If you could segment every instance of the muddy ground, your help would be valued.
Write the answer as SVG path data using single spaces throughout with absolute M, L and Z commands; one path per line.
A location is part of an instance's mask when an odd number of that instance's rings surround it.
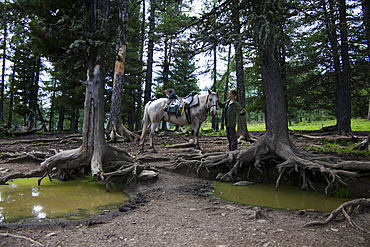
M 351 219 L 367 231 L 361 231 L 352 227 L 341 215 L 327 225 L 302 228 L 305 223 L 318 220 L 325 220 L 328 216 L 314 212 L 297 213 L 286 210 L 263 210 L 259 216 L 255 217 L 256 213 L 260 208 L 227 202 L 210 196 L 212 181 L 202 178 L 173 172 L 168 166 L 172 158 L 178 153 L 188 152 L 186 149 L 170 149 L 165 145 L 183 142 L 191 137 L 179 137 L 170 133 L 162 136 L 158 135 L 155 141 L 158 153 L 152 156 L 146 144 L 146 152 L 140 154 L 138 143 L 117 143 L 112 145 L 124 149 L 136 157 L 154 157 L 165 158 L 160 161 L 146 160 L 145 163 L 154 167 L 159 171 L 159 178 L 154 182 L 139 182 L 136 187 L 128 191 L 132 196 L 133 201 L 112 212 L 107 212 L 79 221 L 59 221 L 29 225 L 11 224 L 0 223 L 0 246 L 163 246 L 370 246 L 370 213 L 365 213 L 354 214 Z M 65 150 L 78 147 L 81 141 L 60 142 L 59 138 L 64 137 L 68 134 L 55 134 L 51 135 L 37 135 L 9 138 L 1 140 L 0 152 L 19 152 L 59 150 Z M 226 137 L 202 137 L 200 144 L 204 153 L 211 152 L 227 151 Z M 11 169 L 7 172 L 25 171 L 38 166 L 37 162 L 33 163 L 28 162 L 6 163 L 0 161 L 0 168 Z M 303 138 L 298 138 L 292 134 L 291 138 L 298 146 L 305 147 L 321 144 L 319 142 Z M 369 155 L 344 155 L 344 159 L 370 160 Z M 262 133 L 250 133 L 257 139 Z M 367 133 L 357 133 L 357 135 L 367 135 Z

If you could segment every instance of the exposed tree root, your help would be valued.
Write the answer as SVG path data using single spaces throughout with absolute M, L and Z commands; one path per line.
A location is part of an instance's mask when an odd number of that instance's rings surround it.
M 366 138 L 367 139 L 358 144 L 352 149 L 356 150 L 361 150 L 368 149 L 366 150 L 370 151 L 370 135 Z
M 8 233 L 0 233 L 0 236 L 5 237 L 9 237 L 23 239 L 29 241 L 33 244 L 35 244 L 39 246 L 44 246 L 44 245 L 34 240 L 24 236 L 10 234 Z
M 81 147 L 76 149 L 60 152 L 46 159 L 44 159 L 46 155 L 42 158 L 35 158 L 34 155 L 26 154 L 22 154 L 22 156 L 12 158 L 12 163 L 16 160 L 28 158 L 29 159 L 44 160 L 40 165 L 38 169 L 33 170 L 26 173 L 16 173 L 8 174 L 0 178 L 0 184 L 4 184 L 11 179 L 22 178 L 39 177 L 38 184 L 40 185 L 42 179 L 48 176 L 51 181 L 51 177 L 55 177 L 60 180 L 67 180 L 74 175 L 72 175 L 76 169 L 78 170 L 82 168 L 89 168 L 90 160 L 83 148 Z M 108 185 L 111 184 L 111 178 L 118 176 L 127 176 L 127 183 L 134 181 L 143 169 L 141 165 L 130 156 L 127 152 L 105 145 L 104 151 L 100 157 L 100 161 L 95 158 L 95 177 L 107 184 L 107 190 L 109 190 Z M 91 157 L 91 166 L 93 165 L 94 157 Z M 92 172 L 94 175 L 94 168 L 91 167 Z M 85 171 L 87 169 L 81 169 Z
M 332 211 L 330 215 L 324 222 L 318 221 L 310 222 L 304 225 L 303 227 L 305 227 L 317 225 L 324 225 L 335 219 L 341 212 L 351 226 L 358 229 L 366 232 L 367 230 L 364 229 L 359 226 L 354 222 L 352 220 L 350 216 L 354 211 L 355 210 L 359 211 L 360 210 L 370 206 L 370 199 L 368 198 L 361 198 L 363 199 L 358 199 L 354 200 L 344 203 L 341 205 L 336 209 Z
M 31 129 L 26 127 L 22 127 L 17 129 L 13 129 L 7 128 L 5 129 L 0 127 L 0 132 L 3 133 L 8 136 L 19 136 L 32 134 L 43 129 L 45 127 L 43 126 L 42 126 L 38 128 L 33 128 Z
M 47 156 L 51 156 L 50 155 L 49 153 L 38 152 L 32 151 L 32 152 L 25 153 L 27 152 L 15 153 L 5 153 L 0 156 L 0 158 L 4 160 L 4 164 L 5 163 L 15 162 L 23 160 L 28 160 L 43 161 Z
M 318 173 L 323 175 L 327 182 L 325 193 L 329 193 L 330 187 L 337 182 L 345 184 L 345 180 L 360 176 L 356 171 L 368 171 L 370 168 L 370 162 L 345 161 L 341 161 L 334 158 L 323 157 L 312 154 L 298 148 L 288 139 L 281 139 L 275 140 L 267 135 L 263 135 L 257 142 L 250 146 L 241 149 L 226 153 L 218 153 L 203 155 L 182 155 L 177 158 L 173 164 L 176 170 L 184 166 L 192 167 L 198 172 L 202 169 L 208 170 L 212 167 L 222 170 L 230 170 L 226 173 L 218 176 L 217 179 L 229 181 L 234 179 L 236 174 L 243 169 L 249 171 L 254 170 L 263 174 L 265 167 L 273 164 L 278 171 L 278 176 L 276 179 L 276 189 L 279 185 L 283 174 L 285 173 L 289 174 L 294 171 L 300 175 L 301 184 L 301 188 L 307 190 L 310 188 L 315 189 L 313 182 L 310 181 L 308 173 L 314 174 Z
M 110 129 L 108 134 L 107 132 L 108 142 L 132 142 L 139 136 L 132 132 L 125 127 L 122 123 L 117 126 L 115 123 L 113 123 Z
M 7 145 L 13 145 L 23 143 L 56 143 L 73 142 L 81 141 L 82 134 L 74 134 L 61 138 L 41 138 L 37 139 L 35 138 L 23 140 L 22 139 L 7 143 Z

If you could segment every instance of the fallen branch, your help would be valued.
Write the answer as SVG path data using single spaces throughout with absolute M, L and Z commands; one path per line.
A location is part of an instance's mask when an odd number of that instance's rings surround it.
M 165 147 L 168 148 L 179 148 L 190 147 L 194 147 L 195 145 L 194 141 L 195 140 L 191 139 L 186 143 L 181 143 L 168 146 Z

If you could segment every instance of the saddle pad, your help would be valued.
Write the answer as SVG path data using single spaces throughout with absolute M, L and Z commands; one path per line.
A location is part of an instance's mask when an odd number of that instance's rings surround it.
M 169 99 L 165 105 L 163 109 L 167 112 L 170 113 L 177 113 L 175 114 L 181 117 L 184 111 L 185 105 L 183 100 L 181 99 L 183 98 L 178 98 L 174 99 Z

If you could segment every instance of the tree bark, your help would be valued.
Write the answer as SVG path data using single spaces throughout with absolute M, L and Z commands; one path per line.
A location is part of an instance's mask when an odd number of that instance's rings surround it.
M 362 0 L 361 2 L 362 6 L 364 22 L 365 30 L 367 45 L 367 54 L 369 61 L 370 59 L 370 0 Z M 370 121 L 370 97 L 369 100 L 369 104 L 367 120 Z
M 216 41 L 215 41 L 213 49 L 213 56 L 214 60 L 213 69 L 213 82 L 212 89 L 215 93 L 216 92 L 217 74 L 217 45 Z M 215 131 L 217 131 L 216 120 L 216 116 L 212 116 L 212 129 Z
M 54 90 L 51 97 L 50 114 L 49 124 L 49 128 L 50 132 L 52 132 L 54 128 L 54 109 L 55 105 L 54 107 L 55 101 L 55 90 Z M 56 86 L 56 81 L 57 81 L 55 77 L 54 79 L 54 89 Z
M 228 56 L 228 60 L 227 67 L 225 84 L 224 93 L 224 97 L 223 102 L 226 102 L 228 95 L 229 89 L 229 85 L 230 69 L 231 51 L 231 43 L 229 46 Z M 225 108 L 222 109 L 221 125 L 221 129 L 224 130 L 225 120 L 224 118 L 225 114 Z
M 341 49 L 342 65 L 342 70 L 341 77 L 342 77 L 341 84 L 338 90 L 339 92 L 339 100 L 336 100 L 338 104 L 340 101 L 340 105 L 339 112 L 337 122 L 338 130 L 343 134 L 347 133 L 351 131 L 351 110 L 350 75 L 350 71 L 348 47 L 348 38 L 347 29 L 348 27 L 346 17 L 347 19 L 346 8 L 346 4 L 345 0 L 339 0 L 340 20 Z
M 237 90 L 239 94 L 240 105 L 244 110 L 245 106 L 245 92 L 244 77 L 243 62 L 242 45 L 240 31 L 241 27 L 239 17 L 239 0 L 232 0 L 233 8 L 233 24 L 234 32 L 236 36 L 234 43 L 235 53 L 236 74 L 237 80 Z M 238 115 L 238 131 L 241 137 L 240 139 L 247 141 L 251 140 L 247 127 L 246 116 L 245 114 L 243 115 Z
M 61 105 L 59 109 L 59 114 L 58 125 L 57 130 L 60 134 L 63 131 L 64 125 L 65 109 L 63 105 Z
M 5 67 L 6 53 L 6 49 L 7 31 L 7 23 L 5 20 L 3 24 L 4 26 L 3 28 L 4 32 L 3 39 L 4 39 L 3 44 L 3 48 L 2 67 L 2 76 L 0 90 L 0 123 L 4 122 L 3 121 L 4 107 L 4 99 L 5 81 Z
M 347 133 L 351 131 L 350 120 L 351 116 L 350 99 L 350 80 L 349 67 L 348 46 L 346 17 L 345 10 L 346 8 L 344 3 L 339 2 L 340 10 L 340 21 L 341 41 L 341 45 L 339 48 L 338 42 L 336 21 L 335 14 L 335 0 L 329 0 L 329 11 L 326 10 L 326 2 L 323 0 L 322 4 L 325 11 L 325 19 L 329 40 L 333 54 L 334 71 L 336 99 L 336 116 L 337 122 L 334 130 L 339 131 L 343 134 Z M 342 55 L 342 67 L 340 60 L 340 48 Z
M 142 99 L 142 80 L 143 82 L 142 76 L 143 72 L 141 70 L 138 76 L 138 82 L 137 80 L 138 86 L 138 90 L 136 96 L 137 101 L 136 114 L 136 120 L 135 130 L 139 130 L 141 127 L 141 119 Z M 142 18 L 141 29 L 140 48 L 140 57 L 141 69 L 143 69 L 143 53 L 145 37 L 145 1 L 142 1 Z
M 151 5 L 149 22 L 149 26 L 148 39 L 149 37 L 148 46 L 148 54 L 147 63 L 146 80 L 144 96 L 144 105 L 150 101 L 151 97 L 152 79 L 153 67 L 153 63 L 154 43 L 154 39 L 155 19 L 155 11 L 156 5 L 155 0 L 150 1 Z

